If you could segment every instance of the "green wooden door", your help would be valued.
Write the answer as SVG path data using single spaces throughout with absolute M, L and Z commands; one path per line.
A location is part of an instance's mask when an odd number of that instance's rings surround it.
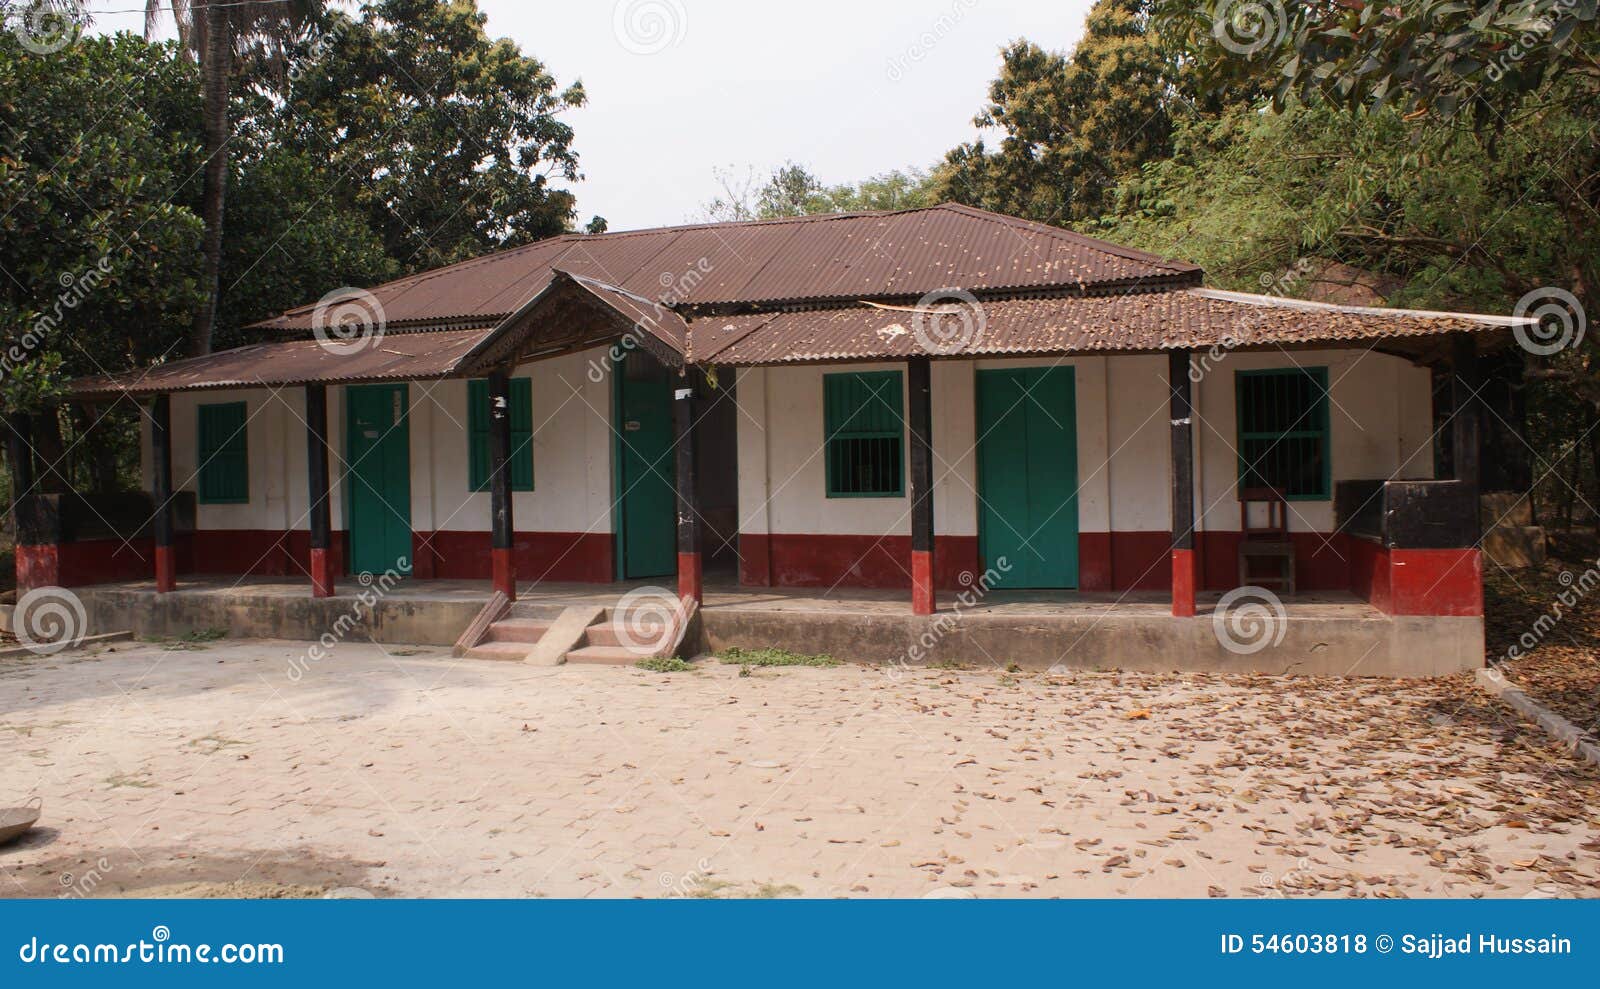
M 1078 583 L 1078 513 L 1074 379 L 1072 367 L 978 370 L 977 374 L 980 553 L 986 566 L 1001 574 L 997 586 L 1008 588 L 1075 588 Z M 1001 573 L 999 563 L 1003 558 L 1010 570 Z
M 676 572 L 676 509 L 674 439 L 671 381 L 667 371 L 647 355 L 634 352 L 623 361 L 618 373 L 618 438 L 616 443 L 617 495 L 619 522 L 619 578 L 626 579 L 669 576 Z
M 344 484 L 352 574 L 382 574 L 391 569 L 409 574 L 412 551 L 408 401 L 407 384 L 349 386 L 346 390 L 346 468 Z

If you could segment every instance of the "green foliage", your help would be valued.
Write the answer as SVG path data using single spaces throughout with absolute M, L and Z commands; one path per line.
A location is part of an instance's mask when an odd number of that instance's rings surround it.
M 1497 0 L 1491 3 L 1456 0 L 1391 0 L 1385 3 L 1299 3 L 1246 5 L 1228 0 L 1156 0 L 1154 18 L 1162 35 L 1193 58 L 1207 84 L 1225 85 L 1248 79 L 1271 79 L 1279 107 L 1293 93 L 1307 100 L 1320 97 L 1345 107 L 1392 104 L 1446 118 L 1464 108 L 1481 122 L 1498 124 L 1527 97 L 1569 78 L 1592 97 L 1600 77 L 1600 30 L 1596 0 Z
M 153 46 L 127 35 L 85 38 L 59 52 L 43 55 L 24 50 L 11 33 L 0 34 L 0 269 L 10 276 L 0 281 L 0 337 L 5 341 L 4 400 L 8 409 L 35 409 L 57 394 L 66 378 L 150 363 L 182 345 L 190 312 L 198 299 L 200 220 L 187 203 L 193 197 L 185 182 L 199 164 L 197 72 L 168 46 Z
M 580 82 L 561 90 L 541 62 L 522 53 L 512 41 L 487 36 L 484 16 L 470 0 L 377 0 L 362 7 L 359 20 L 331 11 L 303 49 L 286 89 L 286 141 L 309 159 L 327 163 L 329 194 L 363 213 L 389 255 L 406 271 L 425 269 L 570 230 L 575 215 L 573 194 L 550 187 L 549 178 L 579 179 L 572 129 L 559 115 L 587 101 Z
M 687 672 L 693 670 L 692 664 L 677 657 L 654 657 L 641 660 L 636 664 L 639 668 L 652 672 L 665 673 Z
M 780 648 L 746 649 L 730 646 L 718 653 L 717 658 L 722 664 L 755 667 L 784 667 L 788 666 L 833 667 L 840 665 L 840 660 L 825 654 L 814 655 L 798 653 Z
M 1084 36 L 1071 55 L 1046 50 L 1028 41 L 1016 41 L 1004 51 L 1001 75 L 991 84 L 988 105 L 976 116 L 975 125 L 1005 132 L 994 148 L 982 139 L 953 149 L 936 172 L 935 196 L 987 209 L 1064 225 L 1096 218 L 1106 209 L 1113 188 L 1147 162 L 1169 153 L 1174 106 L 1185 98 L 1177 63 L 1166 55 L 1147 31 L 1148 0 L 1099 0 L 1089 13 Z
M 758 185 L 755 171 L 751 169 L 743 180 L 735 180 L 731 173 L 719 170 L 716 174 L 723 187 L 722 195 L 704 204 L 700 211 L 701 219 L 712 222 L 721 222 L 820 214 L 911 209 L 933 205 L 940 201 L 935 195 L 934 180 L 927 171 L 914 167 L 892 170 L 858 182 L 828 186 L 801 164 L 789 161 L 770 172 Z

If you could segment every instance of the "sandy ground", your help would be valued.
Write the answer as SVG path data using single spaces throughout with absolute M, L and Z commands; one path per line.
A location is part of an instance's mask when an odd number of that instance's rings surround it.
M 1467 677 L 1422 682 L 1086 673 L 1065 676 L 852 667 L 753 671 L 703 661 L 693 673 L 655 674 L 632 668 L 538 668 L 450 658 L 444 650 L 342 644 L 331 657 L 307 664 L 302 643 L 229 640 L 181 649 L 134 643 L 95 653 L 0 661 L 0 805 L 44 798 L 41 827 L 0 852 L 0 894 L 21 896 L 218 895 L 597 896 L 1591 896 L 1600 893 L 1600 778 L 1472 688 Z

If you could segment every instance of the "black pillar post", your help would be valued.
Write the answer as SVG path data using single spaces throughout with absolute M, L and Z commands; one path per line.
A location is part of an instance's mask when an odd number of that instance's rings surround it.
M 305 409 L 307 428 L 307 469 L 309 504 L 309 563 L 313 597 L 331 597 L 335 591 L 335 565 L 331 551 L 329 456 L 327 440 L 327 402 L 326 385 L 308 383 L 305 388 Z
M 931 434 L 931 363 L 929 357 L 921 356 L 908 359 L 907 372 L 909 406 L 911 490 L 911 565 L 913 614 L 930 615 L 937 611 L 934 577 L 934 528 L 932 439 Z
M 1180 618 L 1195 615 L 1196 571 L 1194 551 L 1193 407 L 1192 403 L 1191 356 L 1189 349 L 1169 350 L 1169 370 L 1171 443 L 1172 593 L 1172 614 Z
M 703 604 L 703 574 L 700 547 L 699 516 L 696 495 L 693 401 L 694 390 L 689 376 L 680 379 L 674 391 L 673 407 L 676 463 L 675 468 L 676 516 L 678 563 L 678 589 L 680 600 Z
M 1481 487 L 1481 408 L 1479 364 L 1475 339 L 1469 333 L 1457 333 L 1451 339 L 1453 412 L 1451 433 L 1452 453 L 1455 478 L 1472 490 L 1474 510 L 1473 538 L 1481 535 L 1477 513 L 1478 497 Z
M 164 594 L 176 588 L 172 507 L 171 430 L 170 397 L 166 394 L 159 394 L 151 401 L 151 423 L 154 515 L 152 522 L 157 591 Z
M 516 596 L 516 571 L 513 550 L 514 523 L 511 492 L 511 462 L 512 448 L 510 413 L 510 373 L 505 370 L 496 370 L 488 376 L 488 393 L 490 405 L 491 505 L 491 550 L 494 588 L 514 600 Z
M 31 417 L 28 413 L 18 412 L 8 416 L 7 454 L 12 478 L 13 513 L 17 503 L 24 497 L 32 493 L 35 482 L 31 436 Z

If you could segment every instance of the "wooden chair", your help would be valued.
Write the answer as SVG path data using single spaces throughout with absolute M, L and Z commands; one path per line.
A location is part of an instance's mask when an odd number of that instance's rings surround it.
M 1286 502 L 1281 492 L 1271 488 L 1246 488 L 1239 491 L 1242 539 L 1239 546 L 1238 565 L 1240 586 L 1255 584 L 1259 586 L 1274 585 L 1292 598 L 1295 594 L 1295 552 L 1288 528 Z M 1250 563 L 1252 559 L 1280 560 L 1277 576 L 1251 578 Z M 1266 525 L 1253 524 L 1251 506 L 1264 506 L 1266 513 Z

